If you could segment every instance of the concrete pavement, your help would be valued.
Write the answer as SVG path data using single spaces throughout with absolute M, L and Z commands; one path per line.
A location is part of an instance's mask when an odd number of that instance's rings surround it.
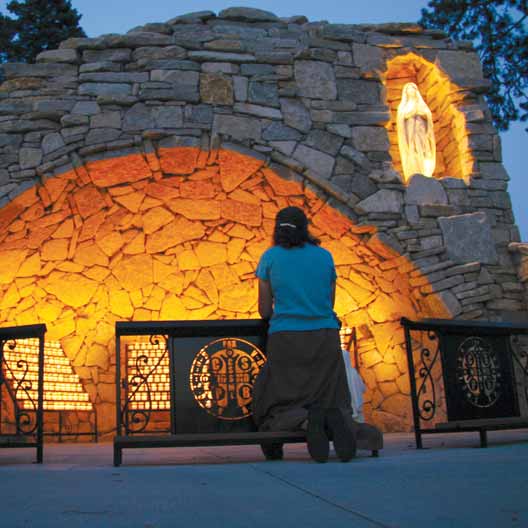
M 424 444 L 430 449 L 414 450 L 414 436 L 407 434 L 390 434 L 385 436 L 386 447 L 377 460 L 364 453 L 346 465 L 333 458 L 326 464 L 315 464 L 309 458 L 304 445 L 286 445 L 284 462 L 265 462 L 257 446 L 131 450 L 124 450 L 124 466 L 113 468 L 111 444 L 46 444 L 44 452 L 44 465 L 33 464 L 34 450 L 0 449 L 0 528 L 86 527 L 117 528 L 206 527 L 246 528 L 299 526 L 305 528 L 362 527 L 528 527 L 528 431 L 489 432 L 490 448 L 479 449 L 478 434 L 426 435 Z

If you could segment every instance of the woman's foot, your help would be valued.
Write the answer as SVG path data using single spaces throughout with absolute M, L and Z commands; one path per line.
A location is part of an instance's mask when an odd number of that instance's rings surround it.
M 329 452 L 329 440 L 325 431 L 325 411 L 320 408 L 313 408 L 309 410 L 308 417 L 307 440 L 308 451 L 312 459 L 322 464 L 328 460 Z
M 326 410 L 326 423 L 330 431 L 336 453 L 340 460 L 344 462 L 347 462 L 356 456 L 356 436 L 355 432 L 350 426 L 345 417 L 343 409 L 334 408 Z

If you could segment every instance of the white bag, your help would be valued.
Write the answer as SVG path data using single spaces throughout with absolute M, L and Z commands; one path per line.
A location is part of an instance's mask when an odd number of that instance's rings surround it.
M 363 400 L 363 394 L 366 389 L 366 387 L 362 379 L 356 369 L 352 367 L 349 352 L 345 350 L 342 350 L 348 384 L 351 397 L 351 403 L 353 411 L 352 415 L 355 420 L 360 422 L 364 422 L 364 417 L 362 412 Z

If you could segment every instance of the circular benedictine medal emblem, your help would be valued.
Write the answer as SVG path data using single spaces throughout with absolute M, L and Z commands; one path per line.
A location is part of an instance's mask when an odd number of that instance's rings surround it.
M 478 337 L 469 337 L 462 342 L 458 348 L 457 363 L 457 377 L 463 392 L 467 400 L 473 405 L 481 408 L 490 407 L 499 399 L 501 392 L 501 377 L 499 359 L 491 344 L 487 341 Z
M 190 375 L 190 384 L 191 390 L 197 403 L 210 414 L 220 419 L 233 421 L 243 419 L 251 415 L 249 407 L 252 400 L 253 385 L 260 370 L 267 360 L 264 354 L 253 344 L 245 340 L 237 338 L 224 338 L 210 342 L 199 351 L 192 364 Z

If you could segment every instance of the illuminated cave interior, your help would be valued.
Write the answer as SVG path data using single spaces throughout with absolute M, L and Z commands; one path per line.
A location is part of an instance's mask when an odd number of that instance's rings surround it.
M 287 205 L 301 206 L 312 221 L 311 230 L 333 254 L 338 274 L 336 310 L 345 327 L 356 329 L 360 373 L 368 386 L 364 410 L 366 419 L 388 431 L 410 429 L 409 387 L 400 317 L 445 316 L 444 308 L 426 280 L 408 259 L 383 244 L 372 226 L 357 226 L 310 185 L 289 177 L 287 169 L 269 168 L 261 159 L 227 149 L 205 152 L 189 147 L 172 147 L 145 154 L 137 152 L 92 162 L 63 172 L 24 192 L 0 211 L 0 317 L 5 325 L 45 323 L 55 351 L 61 349 L 73 369 L 76 385 L 97 410 L 99 432 L 111 435 L 115 424 L 115 363 L 114 322 L 128 319 L 137 321 L 258 318 L 255 267 L 262 252 L 269 246 L 276 212 Z M 154 381 L 159 384 L 158 409 L 166 409 L 166 375 Z M 88 419 L 72 411 L 73 421 L 89 427 Z

